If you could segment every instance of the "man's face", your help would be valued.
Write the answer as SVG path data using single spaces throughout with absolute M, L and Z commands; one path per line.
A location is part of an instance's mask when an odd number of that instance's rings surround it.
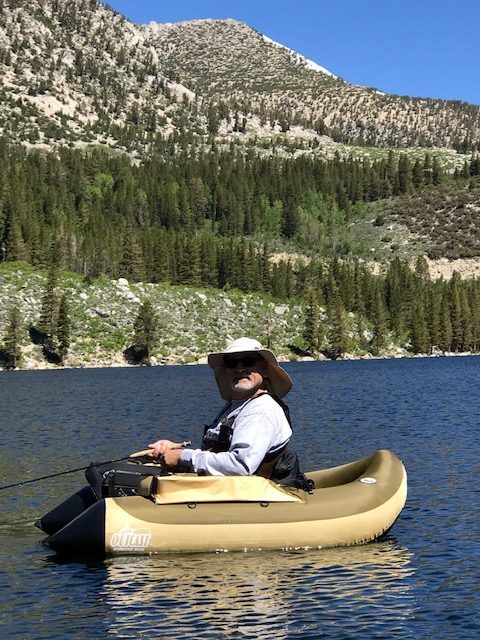
M 230 388 L 232 400 L 239 400 L 251 397 L 262 387 L 265 373 L 266 363 L 264 359 L 255 355 L 239 354 L 224 357 L 224 363 L 226 374 L 226 378 Z

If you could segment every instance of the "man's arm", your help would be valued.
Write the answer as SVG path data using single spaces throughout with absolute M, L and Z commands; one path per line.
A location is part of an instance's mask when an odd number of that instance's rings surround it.
M 228 452 L 215 453 L 207 451 L 187 449 L 181 452 L 179 458 L 180 466 L 195 472 L 213 475 L 251 475 L 255 473 L 269 451 L 279 449 L 287 444 L 291 436 L 291 430 L 281 408 L 269 397 L 248 405 L 236 418 L 231 446 Z

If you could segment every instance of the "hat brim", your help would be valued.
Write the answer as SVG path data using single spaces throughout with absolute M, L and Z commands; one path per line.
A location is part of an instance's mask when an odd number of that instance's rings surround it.
M 257 349 L 247 350 L 241 349 L 243 350 L 228 350 L 220 352 L 216 352 L 208 354 L 208 364 L 214 369 L 224 366 L 224 357 L 231 355 L 254 355 L 261 356 L 267 363 L 271 363 L 278 366 L 278 362 L 273 352 L 267 349 Z
M 280 367 L 274 354 L 269 349 L 256 349 L 254 350 L 228 351 L 212 353 L 208 355 L 208 363 L 214 371 L 217 384 L 222 398 L 226 400 L 231 400 L 231 389 L 226 379 L 225 372 L 226 370 L 223 358 L 227 355 L 239 355 L 244 354 L 261 356 L 266 361 L 266 375 L 264 376 L 265 386 L 269 392 L 279 397 L 284 397 L 290 390 L 292 386 L 292 381 L 286 371 Z

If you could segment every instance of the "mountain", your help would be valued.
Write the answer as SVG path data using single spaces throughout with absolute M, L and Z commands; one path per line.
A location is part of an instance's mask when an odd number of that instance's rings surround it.
M 95 143 L 141 155 L 154 148 L 157 140 L 186 138 L 190 144 L 210 142 L 212 134 L 220 142 L 241 142 L 262 150 L 274 144 L 288 154 L 299 150 L 329 154 L 346 143 L 384 147 L 412 147 L 425 146 L 469 151 L 480 142 L 480 107 L 466 103 L 386 95 L 377 90 L 351 85 L 314 63 L 236 20 L 202 20 L 169 25 L 136 25 L 95 0 L 0 0 L 0 136 L 29 145 L 52 147 L 64 144 L 77 147 Z
M 453 148 L 466 139 L 478 141 L 480 136 L 480 107 L 459 102 L 414 98 L 386 94 L 376 89 L 351 85 L 291 50 L 274 42 L 262 34 L 235 20 L 198 20 L 184 23 L 164 25 L 151 24 L 143 29 L 157 50 L 162 66 L 171 77 L 181 78 L 184 83 L 202 96 L 217 100 L 237 101 L 245 113 L 253 113 L 271 121 L 282 117 L 289 123 L 309 128 L 324 129 L 348 140 L 356 140 L 376 146 L 435 146 Z
M 450 277 L 454 269 L 468 277 L 479 276 L 480 237 L 480 176 L 473 176 L 466 180 L 448 180 L 440 184 L 392 198 L 380 200 L 369 205 L 369 213 L 361 220 L 352 225 L 352 234 L 358 244 L 363 244 L 378 261 L 385 262 L 395 255 L 410 259 L 415 255 L 425 255 L 438 264 L 430 269 L 433 277 Z
M 131 344 L 134 315 L 143 299 L 151 298 L 159 315 L 162 338 L 155 354 L 157 362 L 197 362 L 214 343 L 221 347 L 227 334 L 257 335 L 273 341 L 285 356 L 306 352 L 331 356 L 480 351 L 480 280 L 466 280 L 446 269 L 461 263 L 462 275 L 477 275 L 480 250 L 480 107 L 459 102 L 387 95 L 376 89 L 350 85 L 330 71 L 236 20 L 203 20 L 164 25 L 136 25 L 95 0 L 0 0 L 0 330 L 0 360 L 11 366 L 18 339 L 30 366 L 37 366 L 46 354 L 63 355 L 69 305 L 72 323 L 69 365 L 123 362 L 123 350 Z M 62 268 L 61 288 L 54 282 Z M 446 279 L 430 281 L 432 273 Z
M 0 130 L 8 139 L 36 145 L 45 143 L 49 147 L 61 144 L 76 146 L 95 143 L 132 150 L 149 140 L 158 132 L 168 135 L 192 120 L 191 127 L 199 123 L 188 106 L 174 98 L 189 91 L 166 78 L 159 66 L 155 50 L 147 41 L 141 30 L 118 14 L 93 0 L 45 0 L 31 1 L 1 0 L 0 5 L 0 66 L 2 81 L 0 106 Z

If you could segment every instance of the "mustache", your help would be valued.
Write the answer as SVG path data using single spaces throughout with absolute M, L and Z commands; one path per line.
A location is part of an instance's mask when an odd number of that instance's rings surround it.
M 239 374 L 235 376 L 232 378 L 233 382 L 237 382 L 244 379 L 249 379 L 251 378 L 251 374 L 245 373 L 243 374 Z

